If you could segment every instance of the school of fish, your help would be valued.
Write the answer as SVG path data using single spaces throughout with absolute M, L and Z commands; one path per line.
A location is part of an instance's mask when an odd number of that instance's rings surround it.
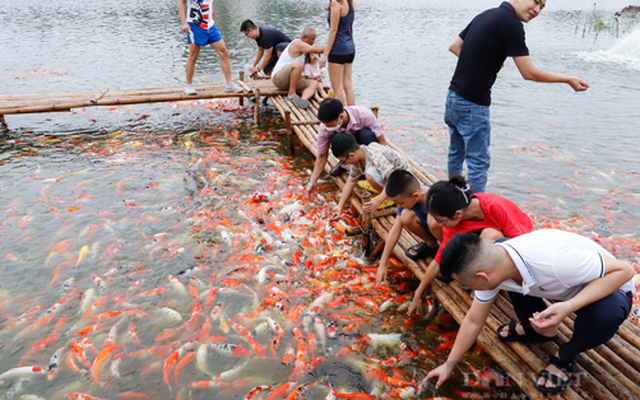
M 440 390 L 423 380 L 429 370 L 444 361 L 458 331 L 454 320 L 429 296 L 419 318 L 406 319 L 405 313 L 417 284 L 410 271 L 394 259 L 388 286 L 375 286 L 376 265 L 365 262 L 358 241 L 336 230 L 330 212 L 338 189 L 330 183 L 320 187 L 319 199 L 310 203 L 302 191 L 308 162 L 281 156 L 278 136 L 247 124 L 251 110 L 224 101 L 177 103 L 174 108 L 199 107 L 215 115 L 231 111 L 237 119 L 215 123 L 197 119 L 194 130 L 157 132 L 140 128 L 131 133 L 125 127 L 97 137 L 40 135 L 27 140 L 1 140 L 5 156 L 0 164 L 2 209 L 0 287 L 0 400 L 11 399 L 312 399 L 440 399 L 449 398 L 479 399 L 518 396 L 521 392 L 476 346 L 451 384 Z M 352 227 L 360 224 L 353 213 L 346 212 L 341 223 Z M 598 238 L 614 250 L 620 242 Z M 539 225 L 553 223 L 537 219 Z

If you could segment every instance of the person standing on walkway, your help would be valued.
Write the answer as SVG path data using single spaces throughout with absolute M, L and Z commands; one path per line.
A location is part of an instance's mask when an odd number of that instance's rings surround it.
M 533 65 L 525 41 L 523 22 L 528 22 L 538 16 L 546 4 L 546 0 L 510 0 L 502 3 L 498 8 L 490 9 L 476 16 L 466 28 L 451 43 L 449 50 L 459 57 L 446 99 L 445 120 L 450 130 L 450 142 L 448 156 L 448 176 L 462 174 L 463 163 L 466 159 L 469 172 L 468 176 L 471 188 L 476 193 L 485 191 L 488 170 L 490 166 L 490 117 L 491 89 L 506 58 L 512 57 L 523 78 L 537 82 L 558 83 L 567 83 L 577 92 L 589 89 L 589 84 L 580 78 L 556 74 L 538 68 Z
M 328 63 L 328 68 L 330 80 L 336 98 L 340 100 L 344 105 L 355 105 L 355 96 L 352 81 L 352 66 L 355 56 L 355 44 L 353 38 L 353 31 L 352 27 L 354 19 L 355 7 L 352 0 L 331 0 L 328 10 L 328 18 L 330 29 L 327 44 L 323 55 L 320 60 L 320 68 L 322 68 Z
M 215 22 L 215 15 L 214 0 L 178 0 L 179 13 L 182 24 L 182 29 L 187 35 L 187 42 L 189 45 L 189 57 L 186 64 L 186 85 L 184 89 L 184 95 L 194 95 L 198 92 L 193 88 L 192 81 L 195 69 L 195 65 L 199 55 L 200 48 L 210 44 L 220 57 L 222 70 L 225 76 L 226 83 L 225 92 L 230 92 L 239 93 L 244 90 L 232 81 L 231 67 L 227 48 Z
M 259 74 L 270 75 L 282 52 L 292 40 L 289 37 L 275 28 L 261 27 L 256 26 L 249 18 L 242 22 L 240 29 L 243 34 L 249 38 L 255 40 L 258 47 L 256 57 L 250 70 L 250 74 Z

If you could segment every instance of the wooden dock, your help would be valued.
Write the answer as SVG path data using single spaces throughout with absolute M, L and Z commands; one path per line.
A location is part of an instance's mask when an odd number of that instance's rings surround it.
M 114 91 L 104 90 L 99 92 L 6 96 L 0 96 L 0 122 L 4 122 L 3 116 L 11 114 L 67 111 L 75 108 L 217 98 L 238 98 L 241 103 L 246 96 L 252 96 L 254 104 L 254 117 L 257 124 L 261 96 L 270 99 L 285 120 L 291 154 L 295 154 L 295 135 L 313 155 L 317 157 L 317 110 L 322 97 L 316 96 L 307 110 L 298 109 L 286 99 L 286 92 L 279 90 L 268 80 L 239 82 L 245 93 L 224 93 L 224 84 L 196 85 L 199 94 L 192 96 L 182 95 L 183 87 Z M 627 320 L 609 342 L 578 356 L 578 382 L 571 384 L 565 392 L 554 398 L 571 400 L 586 399 L 640 399 L 640 329 Z M 499 340 L 495 332 L 499 326 L 516 317 L 510 302 L 502 294 L 498 299 L 477 341 L 478 345 L 504 369 L 529 398 L 536 400 L 547 398 L 533 387 L 538 373 L 548 364 L 548 358 L 572 336 L 574 315 L 560 326 L 560 332 L 555 342 L 536 344 L 506 343 Z M 369 237 L 375 234 L 385 241 L 395 219 L 395 207 L 368 214 L 363 212 L 362 205 L 370 195 L 356 186 L 350 200 L 352 205 L 362 215 L 362 228 L 367 246 Z M 472 300 L 470 293 L 455 282 L 445 284 L 436 280 L 431 287 L 431 291 L 460 324 L 471 304 Z M 423 261 L 416 263 L 404 256 L 405 250 L 418 242 L 417 238 L 404 230 L 393 253 L 421 279 L 428 264 Z M 411 164 L 413 173 L 424 184 L 433 183 L 437 180 L 391 142 L 391 147 L 405 155 Z M 337 160 L 330 154 L 325 168 L 327 172 L 336 164 Z M 333 179 L 340 188 L 345 187 L 345 176 Z

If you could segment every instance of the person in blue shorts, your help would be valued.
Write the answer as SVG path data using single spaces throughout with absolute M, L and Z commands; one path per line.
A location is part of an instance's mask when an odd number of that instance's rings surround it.
M 229 54 L 222 37 L 215 23 L 215 15 L 214 0 L 178 0 L 179 12 L 182 24 L 182 29 L 187 35 L 187 42 L 189 45 L 189 58 L 186 64 L 186 85 L 184 89 L 184 95 L 194 95 L 198 92 L 193 88 L 192 81 L 195 69 L 195 65 L 199 55 L 200 48 L 210 44 L 218 54 L 221 60 L 221 67 L 225 76 L 226 84 L 225 91 L 239 93 L 244 90 L 232 81 L 231 67 L 229 58 Z

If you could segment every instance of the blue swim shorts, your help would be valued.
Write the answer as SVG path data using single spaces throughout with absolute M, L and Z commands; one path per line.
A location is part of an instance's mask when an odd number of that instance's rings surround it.
M 205 46 L 209 44 L 215 43 L 223 39 L 216 25 L 214 25 L 208 29 L 203 29 L 192 23 L 189 23 L 191 34 L 187 34 L 187 43 L 194 43 L 201 47 Z

